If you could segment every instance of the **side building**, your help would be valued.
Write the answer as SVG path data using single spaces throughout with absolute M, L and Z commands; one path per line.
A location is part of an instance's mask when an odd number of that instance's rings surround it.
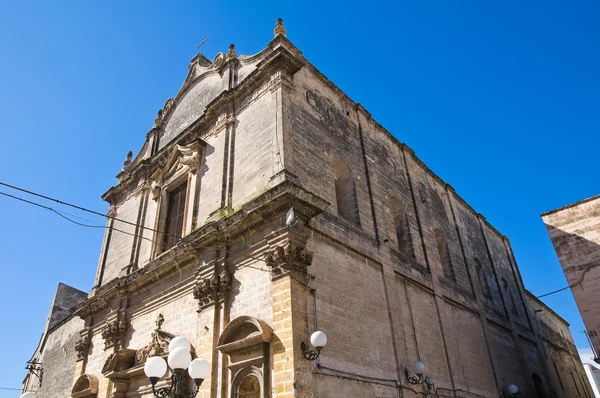
M 72 376 L 75 371 L 75 365 L 77 358 L 75 346 L 79 338 L 79 332 L 84 325 L 83 320 L 73 314 L 76 305 L 86 299 L 89 294 L 64 284 L 60 283 L 58 287 L 50 309 L 45 328 L 38 345 L 27 364 L 28 372 L 23 382 L 23 392 L 36 391 L 36 396 L 57 397 L 68 397 L 72 384 Z
M 287 38 L 282 20 L 277 21 L 274 38 L 263 51 L 251 56 L 237 55 L 234 44 L 210 61 L 200 54 L 192 59 L 182 89 L 161 108 L 138 156 L 128 155 L 116 185 L 102 196 L 109 203 L 108 222 L 93 289 L 73 314 L 82 321 L 70 389 L 40 397 L 151 397 L 152 388 L 142 369 L 149 356 L 166 356 L 172 336 L 185 336 L 192 344 L 193 355 L 210 361 L 211 369 L 197 397 L 441 397 L 467 398 L 508 396 L 510 384 L 518 386 L 522 397 L 574 397 L 575 385 L 561 389 L 554 378 L 583 380 L 584 369 L 561 350 L 572 350 L 564 340 L 552 362 L 546 342 L 569 333 L 563 321 L 547 322 L 550 332 L 543 330 L 530 303 L 509 242 L 417 157 L 413 151 L 378 124 L 367 111 L 320 73 Z M 316 329 L 325 332 L 329 341 L 316 360 L 303 349 Z M 587 384 L 578 384 L 581 397 L 591 397 Z M 425 365 L 416 375 L 417 361 Z
M 600 202 L 600 195 L 598 195 L 545 213 L 541 215 L 581 315 L 586 328 L 585 332 L 593 352 L 595 362 L 600 363 Z

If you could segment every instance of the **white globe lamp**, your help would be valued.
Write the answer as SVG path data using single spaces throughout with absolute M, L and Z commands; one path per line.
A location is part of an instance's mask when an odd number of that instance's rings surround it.
M 167 371 L 167 364 L 162 357 L 155 356 L 147 359 L 144 367 L 144 371 L 146 375 L 151 381 L 156 380 L 152 383 L 155 384 L 158 380 L 164 376 Z
M 209 375 L 210 371 L 210 365 L 208 361 L 200 358 L 196 358 L 189 364 L 188 372 L 191 378 L 195 380 L 199 379 L 203 380 Z
M 179 369 L 186 369 L 191 364 L 192 358 L 189 349 L 183 347 L 179 347 L 170 352 L 167 359 L 168 364 L 170 368 L 174 370 Z
M 323 348 L 327 343 L 327 337 L 324 332 L 319 331 L 315 331 L 311 336 L 310 340 L 312 345 L 319 350 Z
M 184 337 L 180 336 L 177 336 L 172 339 L 169 343 L 168 349 L 170 353 L 171 352 L 178 348 L 184 348 L 188 351 L 192 350 L 191 349 L 191 345 L 189 341 L 189 340 Z

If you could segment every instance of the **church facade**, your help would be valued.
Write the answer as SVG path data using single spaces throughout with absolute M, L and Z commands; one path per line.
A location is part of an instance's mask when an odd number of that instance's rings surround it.
M 36 397 L 152 397 L 152 387 L 142 368 L 149 357 L 168 355 L 168 343 L 175 336 L 185 336 L 192 344 L 192 356 L 209 360 L 212 370 L 201 386 L 197 397 L 322 397 L 510 397 L 509 385 L 517 386 L 521 397 L 592 397 L 566 323 L 525 290 L 509 241 L 401 143 L 303 57 L 302 53 L 287 39 L 282 20 L 277 21 L 274 38 L 263 51 L 251 56 L 238 56 L 233 45 L 210 61 L 200 54 L 192 59 L 182 90 L 162 108 L 136 157 L 128 155 L 116 185 L 102 196 L 109 203 L 108 220 L 93 290 L 47 331 L 33 357 L 44 369 L 43 382 L 28 374 L 24 389 L 36 391 Z M 329 339 L 317 358 L 308 354 L 311 334 L 320 329 Z M 424 363 L 424 372 L 415 372 L 415 362 Z M 57 366 L 59 355 L 67 365 Z M 165 377 L 157 386 L 169 385 Z

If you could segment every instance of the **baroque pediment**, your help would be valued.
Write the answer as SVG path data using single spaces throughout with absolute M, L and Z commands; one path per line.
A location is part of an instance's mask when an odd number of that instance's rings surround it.
M 162 314 L 159 314 L 156 323 L 157 326 L 151 334 L 150 342 L 144 347 L 138 350 L 135 355 L 135 360 L 136 364 L 146 363 L 147 358 L 154 356 L 163 356 L 168 354 L 168 347 L 170 342 L 175 336 L 172 334 L 162 330 L 162 323 L 164 322 L 164 318 Z

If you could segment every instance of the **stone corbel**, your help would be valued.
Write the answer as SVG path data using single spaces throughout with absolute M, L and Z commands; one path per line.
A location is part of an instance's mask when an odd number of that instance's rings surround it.
M 272 281 L 293 272 L 297 272 L 303 275 L 308 275 L 308 268 L 312 263 L 313 253 L 305 250 L 303 246 L 296 246 L 288 242 L 285 246 L 277 246 L 274 251 L 266 254 L 265 259 L 267 266 L 271 269 Z
M 122 345 L 124 341 L 124 338 L 128 328 L 128 325 L 123 316 L 121 319 L 117 319 L 107 322 L 102 331 L 101 335 L 104 340 L 105 344 L 105 348 Z
M 77 354 L 77 361 L 81 361 L 87 357 L 91 343 L 91 332 L 90 327 L 80 331 L 80 338 L 75 344 L 75 350 Z
M 219 275 L 215 273 L 212 277 L 198 279 L 195 287 L 193 293 L 199 304 L 199 311 L 218 302 L 224 299 L 229 291 L 231 290 L 232 280 L 231 274 L 225 270 Z
M 198 142 L 194 142 L 194 143 L 184 146 L 177 145 L 177 150 L 181 153 L 179 161 L 181 165 L 188 166 L 191 172 L 194 173 L 200 168 L 202 147 Z

